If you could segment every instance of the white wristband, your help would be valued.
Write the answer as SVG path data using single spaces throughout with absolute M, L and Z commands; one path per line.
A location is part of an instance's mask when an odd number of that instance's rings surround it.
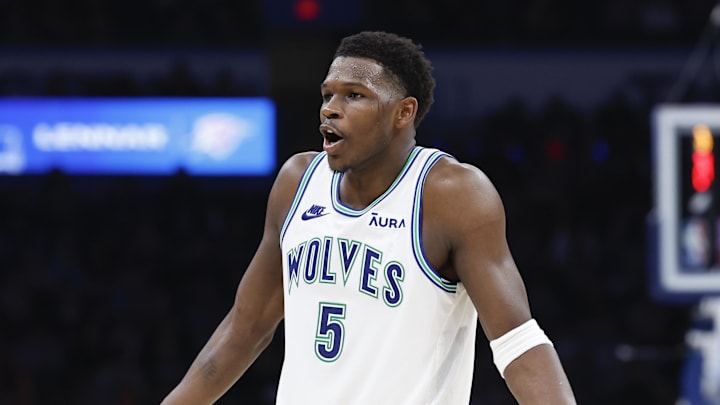
M 490 345 L 493 355 L 493 360 L 498 370 L 503 378 L 505 369 L 511 362 L 530 349 L 541 344 L 548 344 L 553 345 L 550 340 L 534 319 L 531 319 L 521 325 L 507 332 L 503 335 L 491 341 Z

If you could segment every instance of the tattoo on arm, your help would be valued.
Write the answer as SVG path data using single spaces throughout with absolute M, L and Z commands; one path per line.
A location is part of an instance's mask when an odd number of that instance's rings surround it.
M 203 377 L 207 380 L 214 378 L 217 373 L 217 367 L 215 363 L 214 359 L 211 358 L 207 360 L 207 362 L 201 367 Z

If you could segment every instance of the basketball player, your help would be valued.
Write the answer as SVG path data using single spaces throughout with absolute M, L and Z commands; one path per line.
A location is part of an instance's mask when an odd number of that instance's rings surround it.
M 211 404 L 241 377 L 270 341 L 280 321 L 284 319 L 285 356 L 277 393 L 277 404 L 413 404 L 468 404 L 470 399 L 477 319 L 490 344 L 495 364 L 519 404 L 575 404 L 573 393 L 552 343 L 531 315 L 525 289 L 506 242 L 504 208 L 494 186 L 479 169 L 459 162 L 442 151 L 416 146 L 415 131 L 433 102 L 431 66 L 419 46 L 408 39 L 384 32 L 363 32 L 342 40 L 321 86 L 320 131 L 323 138 L 323 152 L 298 153 L 283 165 L 270 192 L 262 241 L 237 290 L 234 305 L 199 354 L 178 386 L 164 399 L 164 404 Z

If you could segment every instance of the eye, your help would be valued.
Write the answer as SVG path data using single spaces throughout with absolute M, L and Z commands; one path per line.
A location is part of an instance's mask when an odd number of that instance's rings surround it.
M 325 102 L 326 103 L 330 101 L 333 95 L 330 93 L 324 93 L 321 95 L 323 102 Z
M 349 93 L 349 98 L 354 99 L 359 99 L 365 97 L 361 94 L 356 92 L 353 92 Z

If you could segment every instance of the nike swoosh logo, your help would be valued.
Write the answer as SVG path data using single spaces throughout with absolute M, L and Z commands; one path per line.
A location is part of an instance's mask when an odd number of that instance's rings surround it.
M 330 213 L 321 213 L 317 214 L 309 213 L 307 211 L 303 213 L 301 217 L 302 220 L 307 220 L 321 217 Z

